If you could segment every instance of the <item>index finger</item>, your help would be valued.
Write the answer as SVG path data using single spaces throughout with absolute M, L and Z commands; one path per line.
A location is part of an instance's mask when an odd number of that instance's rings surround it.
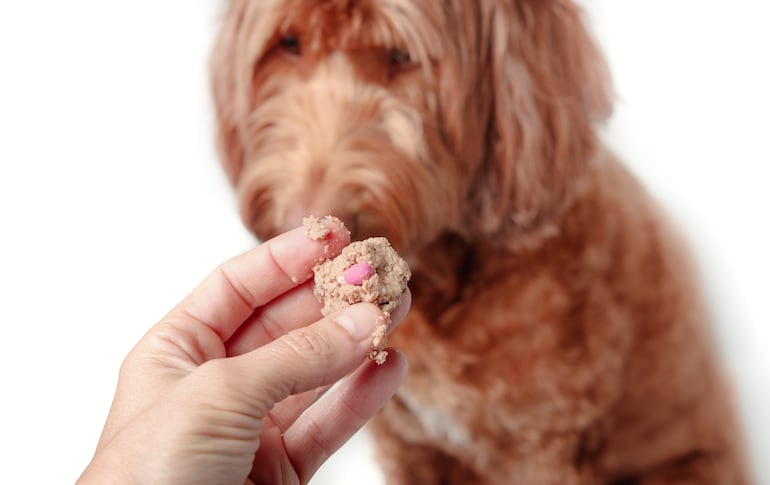
M 304 226 L 294 229 L 267 241 L 254 249 L 229 260 L 218 267 L 187 297 L 171 312 L 204 324 L 216 333 L 224 343 L 255 310 L 312 277 L 312 268 L 319 260 L 336 256 L 350 241 L 350 234 L 339 219 L 328 217 L 320 221 L 330 232 L 319 239 L 308 238 Z

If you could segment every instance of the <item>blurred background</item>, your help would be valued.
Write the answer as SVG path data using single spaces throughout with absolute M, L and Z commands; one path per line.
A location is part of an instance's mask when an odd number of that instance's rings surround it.
M 35 2 L 0 2 L 0 320 L 2 324 L 0 435 L 5 453 L 0 479 L 4 483 L 72 483 L 90 460 L 111 401 L 120 362 L 136 341 L 219 262 L 255 245 L 238 220 L 234 198 L 216 160 L 207 74 L 208 54 L 222 8 L 221 1 L 143 0 L 124 2 L 43 0 Z M 619 103 L 604 136 L 682 225 L 701 261 L 721 352 L 738 397 L 760 485 L 770 482 L 770 324 L 767 308 L 770 236 L 766 211 L 770 207 L 768 134 L 770 107 L 768 60 L 770 8 L 766 2 L 690 0 L 582 0 L 588 20 L 607 55 L 615 78 Z M 384 483 L 371 461 L 371 441 L 360 434 L 322 469 L 313 484 Z

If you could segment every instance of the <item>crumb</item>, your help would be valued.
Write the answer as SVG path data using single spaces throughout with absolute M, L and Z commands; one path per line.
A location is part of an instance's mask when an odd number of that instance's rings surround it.
M 291 280 L 293 284 L 298 284 L 300 279 L 295 276 L 291 276 L 290 280 Z
M 303 218 L 303 224 L 305 228 L 305 233 L 308 238 L 319 241 L 325 239 L 331 231 L 321 222 L 321 219 L 313 215 Z
M 381 316 L 375 329 L 372 336 L 373 340 L 372 343 L 374 348 L 378 348 L 382 346 L 386 338 L 387 325 L 389 319 Z
M 406 289 L 411 273 L 407 263 L 398 255 L 385 238 L 376 237 L 351 243 L 336 258 L 321 262 L 314 267 L 315 295 L 323 305 L 322 314 L 326 316 L 354 303 L 361 302 L 373 303 L 379 306 L 383 313 L 372 335 L 372 349 L 368 356 L 379 364 L 384 362 L 387 355 L 385 350 L 387 325 L 390 321 L 390 313 L 400 304 Z M 369 267 L 364 280 L 360 277 L 346 280 L 345 273 L 353 267 L 364 265 Z
M 383 314 L 378 320 L 378 324 L 375 328 L 372 335 L 372 348 L 368 355 L 370 359 L 375 361 L 379 365 L 383 364 L 387 358 L 388 352 L 384 350 L 387 340 L 387 336 L 386 334 L 388 325 L 390 322 L 390 314 L 384 311 Z
M 369 358 L 374 361 L 379 365 L 381 365 L 385 363 L 388 353 L 386 350 L 377 350 L 375 349 L 370 351 Z
M 303 225 L 305 228 L 306 237 L 313 240 L 320 241 L 327 239 L 331 231 L 327 225 L 338 225 L 344 227 L 344 223 L 338 218 L 330 215 L 326 216 L 322 219 L 312 215 L 303 218 Z M 328 254 L 329 247 L 328 244 L 324 247 L 324 254 Z M 328 223 L 324 225 L 323 220 Z M 348 236 L 350 233 L 348 230 Z

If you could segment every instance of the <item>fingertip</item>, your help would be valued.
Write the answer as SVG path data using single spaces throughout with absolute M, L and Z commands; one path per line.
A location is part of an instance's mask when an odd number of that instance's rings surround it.
M 350 243 L 350 232 L 347 228 L 342 220 L 332 215 L 328 215 L 322 218 L 312 218 L 325 227 L 328 233 L 318 240 L 325 244 L 324 249 L 325 257 L 329 258 L 335 256 L 340 253 L 342 249 Z M 308 231 L 308 237 L 314 238 L 310 236 L 310 232 Z
M 382 312 L 376 305 L 369 303 L 356 303 L 337 312 L 331 315 L 331 320 L 346 331 L 354 341 L 361 341 L 368 340 L 371 336 L 378 322 L 382 320 Z
M 393 372 L 399 384 L 403 381 L 408 373 L 409 365 L 408 360 L 405 354 L 396 348 L 385 348 L 388 353 L 388 357 L 383 365 L 386 365 L 394 368 Z
M 312 278 L 312 268 L 319 262 L 336 257 L 350 242 L 350 234 L 341 220 L 331 216 L 327 216 L 322 219 L 311 216 L 304 225 L 275 236 L 253 250 L 257 254 L 262 253 L 267 249 L 273 260 L 288 279 L 288 286 L 284 285 L 280 287 L 281 293 L 292 287 L 297 286 Z
M 392 332 L 399 324 L 405 317 L 408 313 L 410 309 L 412 301 L 412 297 L 411 292 L 408 287 L 407 287 L 402 297 L 401 303 L 399 305 L 391 314 L 391 322 L 388 328 L 388 332 Z
M 396 349 L 387 349 L 390 353 L 387 360 L 381 365 L 371 361 L 367 361 L 337 387 L 315 405 L 308 409 L 284 435 L 284 441 L 288 453 L 296 458 L 299 476 L 309 479 L 323 462 L 327 459 L 393 397 L 406 376 L 408 366 L 405 356 Z M 313 433 L 313 439 L 307 439 Z
M 353 387 L 357 388 L 365 382 L 371 381 L 376 382 L 379 389 L 378 394 L 380 395 L 381 405 L 395 393 L 404 380 L 408 372 L 409 365 L 406 356 L 396 348 L 389 347 L 385 349 L 387 356 L 383 363 L 378 363 L 373 360 L 367 360 L 351 378 L 358 383 Z

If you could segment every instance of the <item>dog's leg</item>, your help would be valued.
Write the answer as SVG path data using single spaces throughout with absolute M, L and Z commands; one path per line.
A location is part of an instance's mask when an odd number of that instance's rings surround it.
M 708 485 L 712 484 L 729 485 L 745 485 L 749 483 L 743 476 L 740 470 L 716 456 L 709 456 L 696 452 L 666 464 L 656 469 L 636 477 L 615 481 L 612 485 Z

